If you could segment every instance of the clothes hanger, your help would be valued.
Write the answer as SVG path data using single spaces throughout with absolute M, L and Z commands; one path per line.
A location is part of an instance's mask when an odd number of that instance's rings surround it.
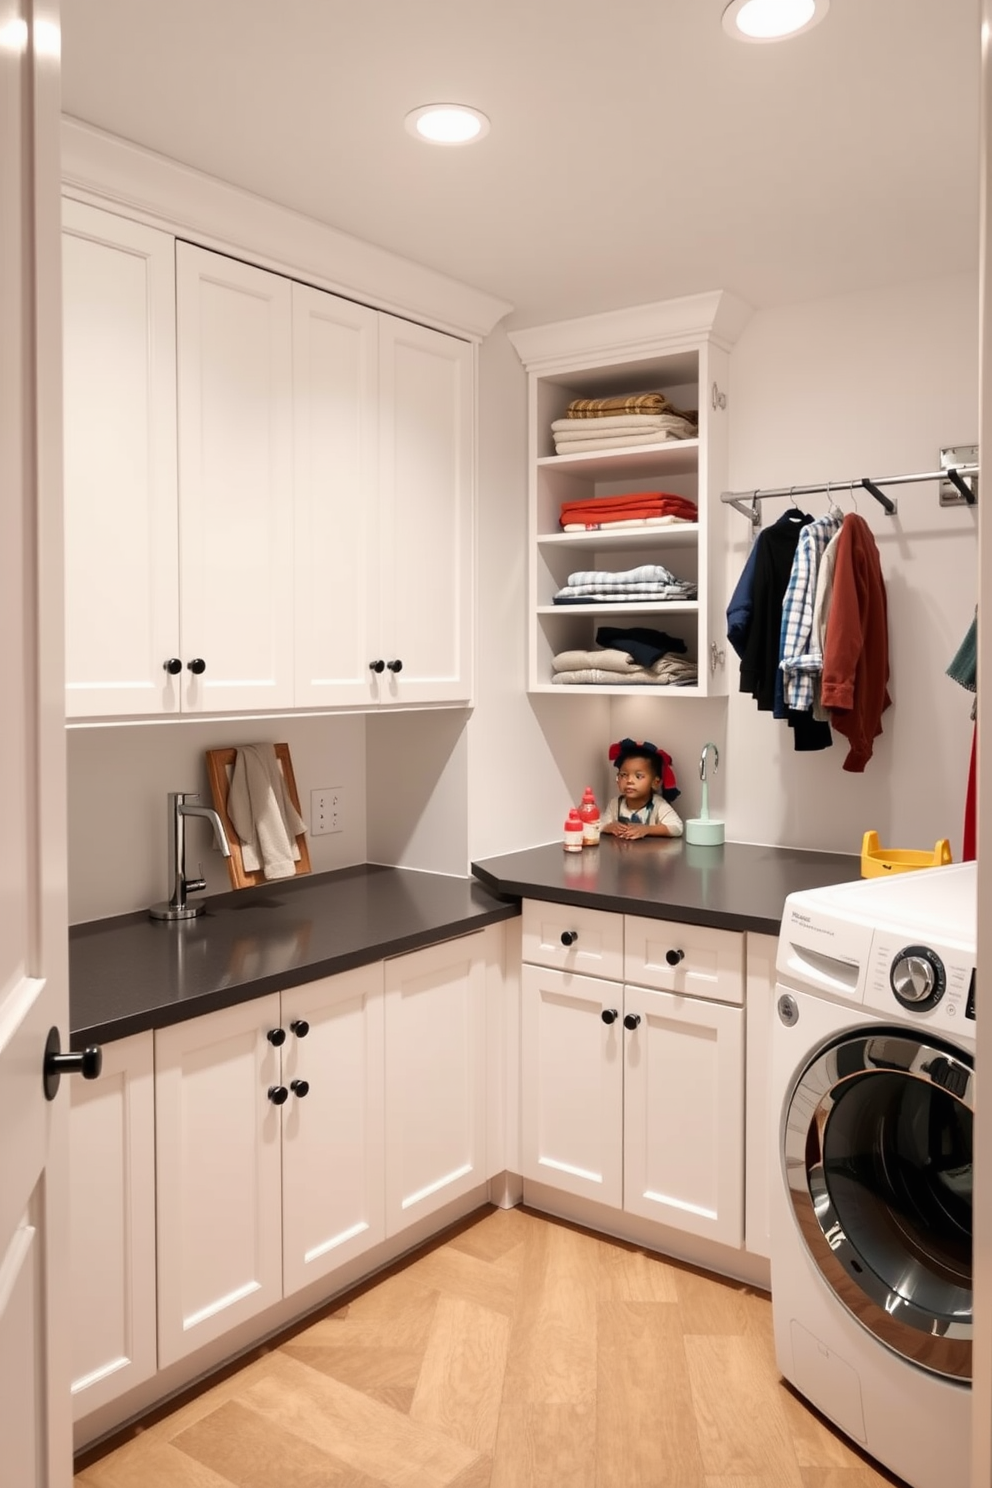
M 826 491 L 828 502 L 828 514 L 843 518 L 844 514 L 833 495 L 829 481 L 826 486 Z

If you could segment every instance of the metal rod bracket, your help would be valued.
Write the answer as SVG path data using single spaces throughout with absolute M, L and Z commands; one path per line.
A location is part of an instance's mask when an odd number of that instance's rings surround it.
M 962 478 L 958 467 L 976 465 L 978 461 L 978 445 L 946 447 L 940 450 L 940 466 L 946 473 L 946 478 L 941 480 L 939 488 L 939 503 L 941 507 L 965 505 L 975 507 L 978 499 L 979 476 L 975 473 Z

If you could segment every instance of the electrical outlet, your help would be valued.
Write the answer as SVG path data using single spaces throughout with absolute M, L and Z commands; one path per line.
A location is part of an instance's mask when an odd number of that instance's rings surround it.
M 317 836 L 343 832 L 343 791 L 341 787 L 326 787 L 311 790 L 311 836 Z

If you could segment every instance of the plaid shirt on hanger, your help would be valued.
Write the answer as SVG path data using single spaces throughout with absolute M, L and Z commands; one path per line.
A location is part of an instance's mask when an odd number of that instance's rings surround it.
M 820 559 L 827 546 L 842 524 L 843 516 L 832 511 L 804 526 L 801 532 L 783 606 L 780 640 L 780 668 L 783 674 L 785 702 L 788 708 L 797 711 L 812 710 L 814 697 L 812 672 L 802 666 L 811 643 L 817 571 Z

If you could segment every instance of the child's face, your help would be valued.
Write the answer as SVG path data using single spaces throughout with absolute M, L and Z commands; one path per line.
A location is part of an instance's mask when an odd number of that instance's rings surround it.
M 629 756 L 619 767 L 617 777 L 618 787 L 621 796 L 631 810 L 640 809 L 660 787 L 661 780 L 654 762 L 642 756 Z

